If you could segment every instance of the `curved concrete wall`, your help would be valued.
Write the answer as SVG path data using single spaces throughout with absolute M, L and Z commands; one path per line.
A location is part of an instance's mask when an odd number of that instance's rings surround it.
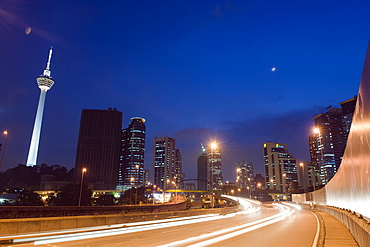
M 368 48 L 359 89 L 357 102 L 346 148 L 339 170 L 336 174 L 325 187 L 326 193 L 326 205 L 349 209 L 370 218 L 370 212 L 369 208 L 370 202 L 370 43 L 369 41 Z
M 302 202 L 313 201 L 314 203 L 348 209 L 364 216 L 370 219 L 370 212 L 369 208 L 370 202 L 370 41 L 369 41 L 367 53 L 364 64 L 363 71 L 358 94 L 357 103 L 346 147 L 342 161 L 337 173 L 324 188 L 304 195 L 293 195 L 293 201 Z

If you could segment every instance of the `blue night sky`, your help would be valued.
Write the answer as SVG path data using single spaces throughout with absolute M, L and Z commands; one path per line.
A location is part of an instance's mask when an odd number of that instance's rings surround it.
M 9 130 L 2 170 L 26 162 L 39 95 L 39 91 L 35 79 L 44 71 L 50 46 L 54 46 L 50 72 L 56 82 L 47 95 L 37 163 L 58 164 L 70 168 L 74 166 L 81 110 L 116 108 L 124 113 L 123 129 L 134 115 L 146 118 L 147 133 L 145 169 L 152 169 L 154 137 L 168 135 L 177 139 L 177 146 L 183 155 L 183 168 L 187 178 L 196 178 L 196 160 L 201 151 L 200 142 L 206 144 L 215 139 L 221 143 L 225 180 L 235 180 L 235 163 L 246 159 L 253 162 L 257 173 L 262 173 L 262 146 L 265 140 L 289 144 L 289 151 L 302 161 L 309 160 L 308 137 L 311 133 L 314 116 L 324 111 L 327 106 L 339 107 L 338 103 L 353 97 L 357 93 L 370 32 L 370 0 L 340 1 L 295 1 L 291 0 L 271 1 L 264 0 L 232 1 L 169 1 L 116 1 L 76 0 L 56 1 L 36 0 L 30 1 L 0 0 L 0 131 Z

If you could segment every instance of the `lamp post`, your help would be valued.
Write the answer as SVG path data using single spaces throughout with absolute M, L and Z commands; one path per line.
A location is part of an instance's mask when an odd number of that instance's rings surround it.
M 80 188 L 79 197 L 78 205 L 80 208 L 81 204 L 82 191 L 83 181 L 84 175 L 87 170 L 88 169 L 84 168 L 82 169 L 81 180 Z
M 172 183 L 175 187 L 175 203 L 177 200 L 177 185 L 173 180 Z
M 259 183 L 258 182 L 257 187 L 260 188 L 259 195 L 260 198 L 261 196 L 261 192 L 262 188 L 261 190 L 262 185 L 263 184 Z M 257 197 L 257 199 L 258 199 L 258 198 Z M 261 201 L 262 201 L 262 200 L 261 199 Z
M 211 208 L 214 208 L 214 181 L 213 183 L 214 177 L 214 169 L 213 158 L 211 161 L 211 188 L 212 192 L 211 199 Z M 212 142 L 210 145 L 211 149 L 214 150 L 218 147 L 218 146 L 216 142 Z
M 139 184 L 140 179 L 139 181 L 140 175 L 139 177 L 140 168 L 139 170 L 140 166 L 139 165 L 135 165 L 135 167 L 137 170 L 137 181 L 135 185 L 135 200 L 134 204 L 136 205 L 136 202 L 138 198 L 137 190 L 137 186 L 138 187 L 140 183 Z
M 249 192 L 249 197 L 251 200 L 251 188 L 252 190 L 251 185 L 251 178 L 248 178 L 248 182 Z
M 155 191 L 156 185 L 153 185 L 153 207 L 155 203 L 155 201 L 154 195 Z
M 134 179 L 132 176 L 130 179 L 130 186 L 131 184 L 130 193 L 130 206 L 132 203 L 132 184 L 134 180 Z
M 8 131 L 4 131 L 3 134 L 5 135 L 4 146 L 3 146 L 1 158 L 0 163 L 0 169 L 1 167 L 5 151 L 6 144 L 8 135 Z
M 306 193 L 306 189 L 305 176 L 304 167 L 304 163 L 300 162 L 300 165 L 302 173 L 303 187 L 304 193 Z
M 270 181 L 272 185 L 273 191 L 273 192 L 272 196 L 273 194 L 272 198 L 273 196 L 273 201 L 275 201 L 275 197 L 274 193 L 275 195 L 275 190 L 274 181 L 272 178 Z
M 287 193 L 286 188 L 286 175 L 284 172 L 283 177 L 283 192 L 286 193 Z

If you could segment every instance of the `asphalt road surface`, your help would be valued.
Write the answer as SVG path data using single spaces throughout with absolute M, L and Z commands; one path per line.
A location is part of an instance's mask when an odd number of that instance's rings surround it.
M 34 238 L 30 236 L 19 241 L 26 241 L 6 246 L 20 246 L 77 247 L 85 246 L 92 247 L 148 247 L 156 246 L 160 247 L 181 246 L 220 246 L 224 247 L 251 246 L 296 247 L 313 246 L 317 238 L 318 224 L 315 215 L 309 211 L 297 208 L 291 204 L 283 204 L 263 205 L 250 201 L 239 199 L 245 210 L 238 213 L 225 215 L 213 215 L 178 218 L 153 222 L 144 222 L 118 225 L 79 233 L 68 233 Z

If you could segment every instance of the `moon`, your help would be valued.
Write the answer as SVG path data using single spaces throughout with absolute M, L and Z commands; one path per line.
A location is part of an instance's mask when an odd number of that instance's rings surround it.
M 275 71 L 276 69 L 274 66 L 271 70 L 271 71 Z
M 32 30 L 31 27 L 27 27 L 25 30 L 25 34 L 28 35 L 29 35 Z

